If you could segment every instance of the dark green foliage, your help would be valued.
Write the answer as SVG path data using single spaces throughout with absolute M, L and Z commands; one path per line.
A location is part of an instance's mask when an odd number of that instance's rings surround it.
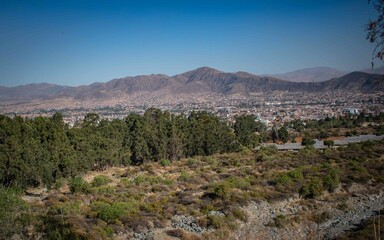
M 93 188 L 94 187 L 97 187 L 105 185 L 109 183 L 110 181 L 111 183 L 111 179 L 106 176 L 101 175 L 94 177 L 94 178 L 91 184 Z
M 221 182 L 215 183 L 210 186 L 211 192 L 222 199 L 228 199 L 230 195 L 230 191 L 231 187 L 229 183 L 225 181 Z
M 260 122 L 256 120 L 254 115 L 241 115 L 243 116 L 238 116 L 236 117 L 236 121 L 234 126 L 234 130 L 238 141 L 244 146 L 252 148 L 256 146 L 260 142 L 259 137 L 257 133 L 258 132 L 264 131 L 266 127 Z
M 312 138 L 308 136 L 304 136 L 302 140 L 302 141 L 301 145 L 306 146 L 311 146 L 315 144 L 315 142 Z
M 334 145 L 334 141 L 332 140 L 324 140 L 324 145 L 325 145 L 329 147 L 333 147 Z
M 324 189 L 323 184 L 321 180 L 315 177 L 316 178 L 311 179 L 311 181 L 303 186 L 300 190 L 299 192 L 302 197 L 307 198 L 315 198 L 321 195 Z
M 171 163 L 168 159 L 165 159 L 161 160 L 160 164 L 165 167 L 165 166 L 169 166 Z
M 333 192 L 338 186 L 340 182 L 339 177 L 339 171 L 336 169 L 332 167 L 329 167 L 327 170 L 326 176 L 324 177 L 323 182 L 324 187 L 330 192 Z
M 278 131 L 279 139 L 284 143 L 288 142 L 289 136 L 288 132 L 286 127 L 282 126 Z
M 69 128 L 63 121 L 63 116 L 59 113 L 54 114 L 51 118 L 39 117 L 32 119 L 24 119 L 18 116 L 11 118 L 4 116 L 0 116 L 0 183 L 4 186 L 18 186 L 23 187 L 44 185 L 50 188 L 57 179 L 74 176 L 90 170 L 102 170 L 110 166 L 137 164 L 153 161 L 168 165 L 173 161 L 186 157 L 192 157 L 198 155 L 210 155 L 216 153 L 231 152 L 239 150 L 235 135 L 227 124 L 214 115 L 206 112 L 192 112 L 189 117 L 182 115 L 177 116 L 150 107 L 143 116 L 136 114 L 130 114 L 123 120 L 116 119 L 111 121 L 103 120 L 97 113 L 88 113 L 83 120 L 73 128 Z M 84 187 L 74 191 L 84 191 Z
M 139 209 L 138 208 L 137 204 L 134 202 L 116 202 L 112 203 L 112 204 L 99 201 L 92 203 L 91 209 L 95 212 L 96 212 L 98 217 L 103 220 L 107 222 L 111 223 L 128 214 L 133 214 L 137 213 Z
M 29 223 L 30 217 L 28 214 L 28 207 L 24 201 L 20 197 L 22 193 L 14 189 L 7 189 L 0 187 L 0 239 L 10 239 L 16 234 L 23 237 L 23 232 Z
M 83 180 L 82 178 L 78 177 L 74 178 L 69 181 L 69 187 L 71 192 L 74 193 L 78 192 L 83 193 L 87 193 L 89 191 L 89 187 L 90 187 L 88 183 Z
M 4 116 L 0 116 L 0 184 L 7 187 L 18 186 L 22 188 L 29 187 L 46 186 L 50 188 L 57 179 L 73 177 L 90 170 L 102 170 L 111 166 L 123 166 L 131 164 L 137 165 L 147 162 L 159 162 L 163 165 L 167 165 L 182 158 L 201 156 L 207 156 L 218 153 L 235 152 L 245 147 L 252 148 L 271 137 L 262 123 L 258 121 L 251 115 L 238 116 L 232 130 L 226 123 L 216 116 L 207 112 L 192 112 L 189 116 L 173 114 L 150 108 L 142 115 L 130 114 L 123 120 L 116 119 L 111 121 L 101 119 L 97 113 L 88 113 L 83 120 L 73 128 L 69 128 L 63 121 L 63 116 L 59 113 L 54 114 L 51 118 L 43 117 L 37 117 L 33 119 L 27 119 L 17 116 L 11 118 Z M 336 118 L 327 118 L 319 121 L 311 120 L 304 122 L 297 120 L 292 122 L 288 125 L 273 129 L 276 139 L 285 142 L 292 136 L 287 133 L 296 130 L 305 136 L 302 144 L 307 146 L 314 143 L 313 138 L 308 136 L 318 136 L 312 130 L 319 133 L 328 133 L 330 128 L 341 127 L 359 126 L 363 121 L 376 121 L 378 126 L 382 126 L 384 113 L 376 117 L 360 115 Z M 367 143 L 359 150 L 353 145 L 342 151 L 342 156 L 352 160 L 362 160 L 366 158 L 366 154 L 370 154 L 374 149 Z M 262 148 L 255 156 L 255 160 L 261 162 L 274 160 L 277 149 Z M 352 165 L 351 169 L 355 171 L 362 171 L 369 168 L 362 166 L 357 167 Z M 332 146 L 332 141 L 325 141 L 325 145 Z M 314 153 L 307 151 L 307 157 Z M 240 164 L 233 160 L 233 166 Z M 191 161 L 190 165 L 196 165 Z M 368 172 L 365 178 L 369 177 Z

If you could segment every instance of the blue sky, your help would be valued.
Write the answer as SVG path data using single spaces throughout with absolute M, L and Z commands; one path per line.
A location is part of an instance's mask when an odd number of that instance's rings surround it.
M 74 86 L 96 82 L 105 82 L 114 78 L 156 73 L 173 75 L 203 66 L 209 66 L 226 72 L 245 71 L 257 74 L 286 72 L 308 67 L 327 66 L 346 71 L 358 70 L 370 67 L 371 55 L 373 47 L 365 38 L 364 26 L 370 18 L 375 18 L 374 8 L 365 0 L 232 0 L 211 1 L 195 0 L 155 1 L 145 0 L 129 1 L 107 0 L 50 0 L 33 0 L 29 1 L 9 0 L 0 0 L 0 85 L 7 86 L 44 82 Z

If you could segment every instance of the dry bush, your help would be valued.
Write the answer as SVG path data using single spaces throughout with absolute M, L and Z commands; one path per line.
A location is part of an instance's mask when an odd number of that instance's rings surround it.
M 173 229 L 165 231 L 166 234 L 172 237 L 176 237 L 181 238 L 183 236 L 184 232 L 182 229 Z
M 148 220 L 149 222 L 149 220 L 143 217 L 135 215 L 136 216 L 125 216 L 120 218 L 120 220 L 124 225 L 124 226 L 129 228 L 135 232 L 143 232 L 149 229 Z

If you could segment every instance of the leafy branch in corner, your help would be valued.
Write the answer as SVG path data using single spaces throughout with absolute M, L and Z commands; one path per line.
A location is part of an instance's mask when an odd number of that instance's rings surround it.
M 378 14 L 377 18 L 373 20 L 369 20 L 368 24 L 365 25 L 365 30 L 367 33 L 367 37 L 365 38 L 371 42 L 371 43 L 375 44 L 375 47 L 372 54 L 372 60 L 371 64 L 373 69 L 375 59 L 383 60 L 384 54 L 384 0 L 368 0 L 368 3 L 372 3 L 375 9 L 378 13 Z

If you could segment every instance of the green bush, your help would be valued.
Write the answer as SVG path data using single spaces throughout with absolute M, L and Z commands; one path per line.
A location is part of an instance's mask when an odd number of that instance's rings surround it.
M 188 161 L 188 165 L 189 167 L 193 167 L 195 164 L 196 166 L 197 160 L 194 158 L 189 158 Z
M 333 147 L 334 145 L 334 141 L 332 140 L 324 140 L 324 145 L 325 145 L 329 147 Z
M 62 179 L 57 179 L 54 184 L 54 189 L 61 189 L 59 188 L 63 187 L 65 181 Z
M 318 178 L 313 178 L 310 182 L 306 184 L 300 189 L 299 193 L 302 197 L 307 198 L 315 198 L 321 195 L 324 189 L 323 184 Z
M 211 185 L 211 192 L 215 194 L 217 196 L 223 199 L 228 199 L 230 195 L 230 191 L 231 189 L 230 185 L 227 181 L 223 181 L 221 182 L 215 183 Z
M 337 169 L 333 168 L 329 168 L 327 172 L 327 175 L 324 177 L 323 182 L 324 187 L 330 192 L 333 192 L 338 186 L 340 182 L 339 177 L 339 173 Z
M 167 159 L 162 159 L 160 162 L 160 163 L 163 167 L 168 166 L 171 164 L 171 161 Z
M 278 184 L 285 185 L 290 183 L 291 181 L 291 180 L 290 176 L 286 173 L 282 174 L 278 177 L 276 181 L 277 181 Z
M 94 194 L 114 194 L 116 191 L 116 187 L 114 186 L 102 186 L 98 187 L 94 187 L 89 190 L 89 192 L 93 193 Z
M 292 170 L 288 172 L 288 176 L 291 178 L 295 180 L 299 180 L 303 179 L 303 174 L 301 169 L 300 168 L 298 169 Z
M 89 187 L 90 187 L 88 183 L 84 181 L 81 177 L 76 177 L 69 180 L 69 186 L 71 193 L 81 192 L 82 193 L 88 193 L 89 191 Z
M 21 239 L 24 239 L 23 232 L 28 224 L 30 217 L 28 214 L 28 205 L 20 198 L 21 194 L 18 190 L 12 189 L 5 189 L 0 186 L 0 239 L 14 239 L 11 237 L 17 236 Z
M 77 201 L 73 202 L 71 202 L 61 203 L 61 202 L 52 206 L 50 210 L 50 212 L 56 212 L 57 214 L 70 215 L 76 215 L 81 213 L 81 202 Z
M 126 215 L 139 213 L 138 212 L 139 208 L 136 202 L 132 200 L 133 201 L 125 202 L 115 202 L 111 204 L 100 201 L 95 201 L 97 202 L 92 203 L 91 207 L 94 212 L 96 212 L 97 216 L 98 217 L 103 220 L 107 222 L 112 223 L 114 222 L 121 217 Z
M 226 180 L 230 185 L 232 187 L 237 188 L 243 190 L 249 190 L 251 186 L 249 179 L 245 178 L 243 178 L 231 176 L 231 177 Z
M 267 155 L 268 156 L 273 155 L 278 153 L 278 149 L 277 149 L 276 145 L 272 145 L 268 146 L 264 146 L 260 148 L 260 153 L 263 153 Z
M 107 184 L 111 182 L 112 180 L 108 177 L 103 175 L 99 175 L 95 177 L 94 178 L 91 184 L 93 188 L 94 187 L 99 187 Z
M 302 141 L 301 145 L 304 146 L 311 146 L 315 144 L 315 141 L 313 140 L 314 139 L 308 136 L 304 136 L 302 140 Z
M 302 171 L 299 167 L 299 169 L 292 170 L 287 172 L 280 175 L 279 176 L 276 181 L 279 184 L 283 185 L 287 185 L 293 181 L 296 181 L 304 179 Z
M 182 170 L 178 179 L 180 181 L 186 181 L 191 178 L 191 175 L 189 174 L 184 170 Z

